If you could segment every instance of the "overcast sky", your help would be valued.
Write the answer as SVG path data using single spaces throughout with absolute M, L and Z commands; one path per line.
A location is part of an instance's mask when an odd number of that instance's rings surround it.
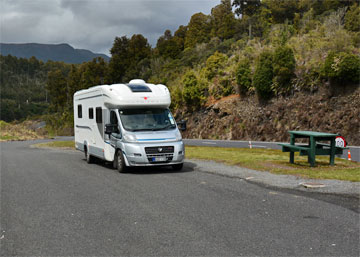
M 0 42 L 5 43 L 47 43 L 51 44 L 68 43 L 75 48 L 87 49 L 97 53 L 104 53 L 108 55 L 116 36 L 126 36 L 130 37 L 134 34 L 143 34 L 153 46 L 166 29 L 170 29 L 173 33 L 181 25 L 187 25 L 192 15 L 198 12 L 209 14 L 212 8 L 221 2 L 218 0 L 0 0 Z

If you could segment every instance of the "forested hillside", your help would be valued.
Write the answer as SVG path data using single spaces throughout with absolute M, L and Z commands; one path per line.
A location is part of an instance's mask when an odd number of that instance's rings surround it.
M 85 49 L 75 49 L 68 44 L 50 44 L 28 43 L 18 44 L 20 43 L 0 43 L 0 54 L 4 56 L 11 55 L 20 58 L 27 58 L 36 57 L 37 59 L 45 62 L 49 60 L 54 61 L 61 61 L 67 63 L 81 63 L 85 62 L 90 61 L 94 58 L 101 57 L 107 61 L 111 58 L 103 54 L 97 54 Z
M 45 64 L 39 61 L 35 58 L 25 59 L 20 59 L 10 56 L 0 56 L 0 65 L 1 103 L 1 119 L 6 121 L 19 120 L 30 116 L 43 114 L 49 106 L 47 95 L 45 90 L 46 84 L 47 71 L 51 68 L 51 63 Z
M 360 143 L 356 135 L 359 130 L 360 27 L 360 8 L 357 1 L 325 0 L 255 0 L 251 1 L 237 0 L 223 0 L 207 15 L 200 13 L 194 14 L 187 25 L 182 25 L 175 31 L 166 30 L 158 40 L 156 45 L 152 48 L 144 36 L 137 34 L 129 38 L 125 36 L 116 37 L 110 51 L 112 56 L 109 63 L 100 58 L 80 65 L 54 64 L 42 63 L 36 71 L 42 74 L 39 80 L 45 86 L 53 120 L 52 124 L 58 127 L 72 122 L 72 94 L 77 90 L 99 84 L 126 82 L 134 78 L 141 78 L 149 82 L 167 84 L 172 94 L 172 108 L 178 119 L 189 119 L 189 129 L 185 135 L 189 137 L 199 137 L 233 139 L 251 139 L 284 140 L 288 129 L 306 129 L 342 133 L 354 144 Z M 8 85 L 16 92 L 20 85 L 6 79 L 0 83 Z M 26 86 L 19 77 L 21 88 L 36 88 L 35 84 Z M 7 59 L 2 58 L 2 66 L 6 65 Z M 22 76 L 13 70 L 14 76 Z

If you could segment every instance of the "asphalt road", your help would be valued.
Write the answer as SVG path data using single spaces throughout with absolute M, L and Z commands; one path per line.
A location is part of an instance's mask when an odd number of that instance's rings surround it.
M 359 213 L 338 205 L 330 196 L 327 201 L 289 192 L 278 191 L 237 179 L 220 176 L 197 171 L 195 162 L 187 162 L 182 172 L 174 172 L 169 169 L 138 169 L 126 174 L 120 174 L 105 164 L 87 164 L 81 152 L 30 148 L 31 142 L 1 142 L 1 224 L 0 239 L 2 256 L 121 256 L 148 256 L 152 255 L 165 256 L 242 256 L 359 256 Z
M 281 149 L 281 146 L 278 145 L 278 142 L 273 142 L 251 141 L 247 141 L 227 140 L 215 140 L 195 139 L 184 139 L 185 145 L 206 146 L 231 147 L 238 148 L 249 148 L 250 146 L 250 142 L 251 142 L 251 147 L 255 148 L 274 149 Z M 351 159 L 354 161 L 360 162 L 360 147 L 358 146 L 346 146 L 350 149 Z M 348 151 L 344 150 L 342 155 L 337 157 L 348 159 Z

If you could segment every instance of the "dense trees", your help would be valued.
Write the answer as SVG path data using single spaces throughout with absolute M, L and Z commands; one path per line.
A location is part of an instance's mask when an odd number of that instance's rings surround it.
M 28 116 L 40 114 L 44 113 L 48 107 L 47 94 L 45 88 L 45 84 L 47 73 L 49 66 L 33 57 L 29 59 L 19 58 L 14 57 L 10 56 L 0 56 L 0 70 L 1 100 L 0 117 L 2 120 L 9 121 L 16 119 L 22 119 Z
M 84 64 L 72 65 L 56 62 L 43 63 L 32 57 L 28 60 L 9 56 L 0 58 L 1 108 L 1 119 L 9 120 L 26 118 L 26 116 L 48 112 L 55 112 L 53 124 L 57 124 L 54 119 L 72 121 L 72 97 L 75 91 L 100 84 L 125 83 L 134 78 L 140 78 L 155 83 L 165 83 L 172 93 L 172 107 L 190 112 L 203 107 L 209 101 L 239 92 L 243 97 L 255 93 L 262 101 L 278 95 L 287 95 L 297 90 L 306 90 L 313 91 L 320 87 L 327 86 L 326 81 L 330 81 L 333 86 L 343 83 L 359 83 L 359 58 L 360 48 L 359 31 L 360 7 L 356 1 L 330 0 L 233 0 L 220 0 L 219 4 L 214 7 L 209 15 L 197 13 L 192 16 L 188 24 L 179 26 L 175 32 L 167 30 L 159 37 L 154 48 L 150 46 L 147 39 L 143 35 L 137 34 L 130 37 L 125 36 L 115 37 L 111 51 L 111 59 L 108 64 L 100 57 Z

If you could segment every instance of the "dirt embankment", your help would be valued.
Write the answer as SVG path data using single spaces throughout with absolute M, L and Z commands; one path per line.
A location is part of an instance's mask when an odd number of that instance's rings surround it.
M 187 129 L 183 134 L 183 138 L 243 140 L 276 141 L 289 141 L 289 137 L 288 130 L 305 130 L 318 131 L 332 133 L 339 133 L 346 138 L 349 145 L 360 145 L 360 87 L 357 85 L 343 91 L 342 93 L 337 92 L 337 96 L 331 96 L 334 94 L 326 91 L 313 94 L 308 93 L 297 93 L 293 96 L 284 98 L 275 98 L 266 104 L 260 104 L 254 96 L 243 98 L 237 95 L 224 98 L 210 105 L 205 109 L 191 114 L 183 115 L 176 113 L 177 120 L 183 119 L 187 119 Z

